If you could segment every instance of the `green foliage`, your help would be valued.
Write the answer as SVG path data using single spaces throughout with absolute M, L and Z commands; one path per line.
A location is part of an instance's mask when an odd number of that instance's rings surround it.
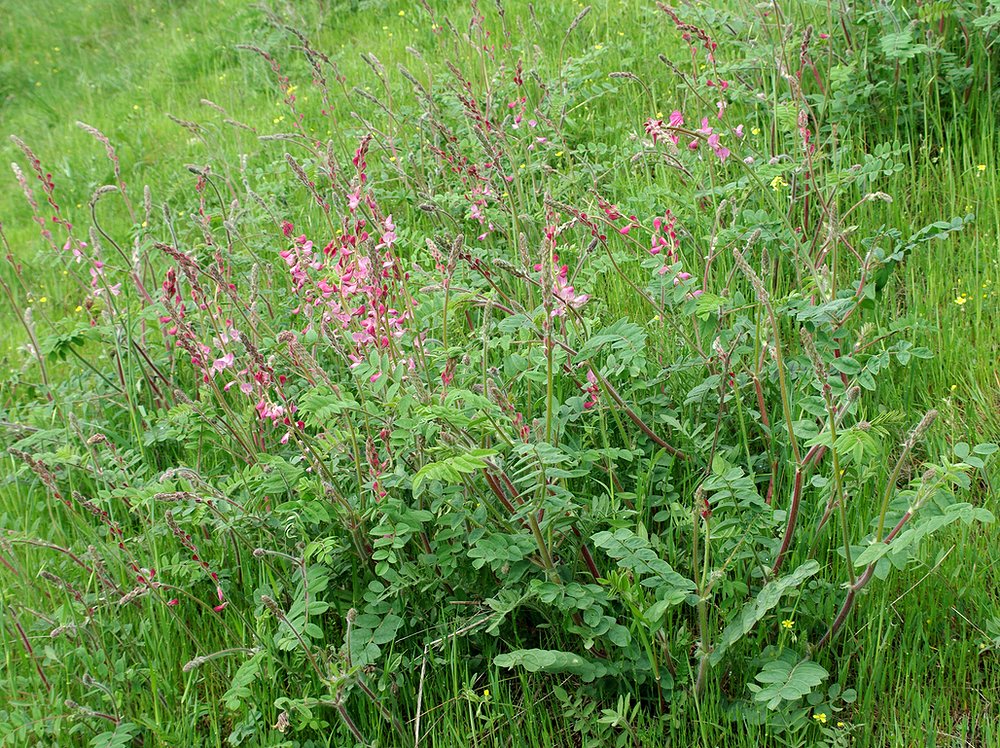
M 46 745 L 403 745 L 501 742 L 516 733 L 541 745 L 884 745 L 915 724 L 956 730 L 949 715 L 970 713 L 980 743 L 995 738 L 966 690 L 997 685 L 971 641 L 991 653 L 998 639 L 990 581 L 995 488 L 996 417 L 994 236 L 997 223 L 995 2 L 801 6 L 787 18 L 733 2 L 534 10 L 511 3 L 378 8 L 292 3 L 272 9 L 200 1 L 37 15 L 17 6 L 0 36 L 17 64 L 0 63 L 6 121 L 31 143 L 6 146 L 25 180 L 0 196 L 5 231 L 0 388 L 0 574 L 8 705 L 0 708 L 0 742 Z M 108 132 L 74 131 L 87 150 L 61 130 L 78 115 Z
M 820 571 L 820 564 L 814 560 L 810 560 L 798 567 L 791 573 L 771 581 L 764 585 L 753 600 L 747 603 L 734 619 L 727 625 L 713 651 L 710 660 L 714 664 L 718 664 L 731 646 L 748 634 L 759 621 L 779 603 L 783 595 L 799 586 L 807 579 Z
M 765 704 L 769 710 L 776 710 L 784 701 L 795 701 L 808 695 L 828 677 L 829 673 L 821 666 L 811 660 L 791 661 L 783 658 L 769 661 L 755 677 L 756 681 L 764 685 L 748 684 L 748 688 L 754 693 L 753 700 Z
M 522 668 L 532 673 L 541 672 L 558 674 L 565 673 L 577 676 L 586 683 L 603 676 L 607 672 L 605 666 L 598 662 L 590 661 L 572 653 L 550 650 L 531 649 L 527 650 L 517 650 L 494 657 L 494 662 L 498 667 L 511 668 Z

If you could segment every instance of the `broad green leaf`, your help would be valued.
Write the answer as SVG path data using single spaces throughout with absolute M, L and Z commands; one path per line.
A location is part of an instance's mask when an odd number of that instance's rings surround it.
M 812 661 L 805 660 L 794 664 L 782 659 L 778 659 L 767 663 L 755 678 L 764 687 L 752 687 L 756 692 L 753 699 L 758 702 L 766 702 L 767 709 L 776 710 L 782 701 L 794 701 L 807 695 L 830 675 L 824 668 Z
M 619 528 L 614 533 L 603 531 L 592 536 L 593 542 L 609 556 L 618 561 L 620 566 L 632 571 L 645 587 L 654 588 L 657 592 L 657 596 L 674 604 L 679 604 L 696 588 L 693 582 L 674 571 L 670 565 L 659 557 L 647 541 L 627 528 Z
M 710 657 L 710 664 L 715 665 L 719 663 L 728 649 L 751 630 L 766 614 L 776 606 L 784 594 L 800 585 L 804 581 L 818 572 L 821 565 L 815 560 L 810 560 L 797 568 L 792 573 L 769 582 L 760 590 L 755 599 L 747 603 L 740 612 L 726 627 Z
M 494 658 L 494 664 L 499 667 L 510 668 L 521 667 L 529 672 L 568 673 L 578 676 L 585 682 L 590 682 L 604 675 L 607 671 L 606 667 L 601 663 L 588 660 L 574 653 L 553 650 L 527 649 L 499 655 Z

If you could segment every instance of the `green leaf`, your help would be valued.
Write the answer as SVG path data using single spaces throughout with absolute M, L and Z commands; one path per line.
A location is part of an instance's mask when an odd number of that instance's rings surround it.
M 258 652 L 240 666 L 233 677 L 230 687 L 222 696 L 222 701 L 229 710 L 234 711 L 238 710 L 251 696 L 250 685 L 259 675 L 264 653 Z
M 767 708 L 774 711 L 783 701 L 793 701 L 808 695 L 814 688 L 822 683 L 829 675 L 828 671 L 813 661 L 802 661 L 793 664 L 781 658 L 767 663 L 754 679 L 765 685 L 755 688 L 754 700 L 758 702 L 766 702 Z
M 907 28 L 900 32 L 884 34 L 880 41 L 880 48 L 887 59 L 892 61 L 913 59 L 919 55 L 931 51 L 929 45 L 914 43 L 911 29 Z
M 487 459 L 497 454 L 494 450 L 480 449 L 475 449 L 467 452 L 452 456 L 440 461 L 427 464 L 417 472 L 412 481 L 412 490 L 415 496 L 419 495 L 423 484 L 427 481 L 435 480 L 448 484 L 460 483 L 464 475 L 472 474 L 485 467 Z
M 797 568 L 792 573 L 769 582 L 760 590 L 755 599 L 747 603 L 739 614 L 727 625 L 709 659 L 711 665 L 719 664 L 727 649 L 752 630 L 752 629 L 765 615 L 777 605 L 783 595 L 796 587 L 819 571 L 821 565 L 815 560 L 810 560 Z
M 494 658 L 494 664 L 499 667 L 510 668 L 521 667 L 529 672 L 568 673 L 578 676 L 585 682 L 591 682 L 607 673 L 607 668 L 601 663 L 588 660 L 574 653 L 553 650 L 527 649 L 499 655 Z
M 658 597 L 676 605 L 683 601 L 695 588 L 694 582 L 673 571 L 671 566 L 657 555 L 647 540 L 641 538 L 628 528 L 620 528 L 613 533 L 605 531 L 592 536 L 593 542 L 609 556 L 619 562 L 619 566 L 626 568 L 634 573 L 643 586 L 657 589 Z
M 91 748 L 126 748 L 131 745 L 134 738 L 137 733 L 139 728 L 133 723 L 124 722 L 117 725 L 114 730 L 101 733 L 92 738 L 89 744 Z

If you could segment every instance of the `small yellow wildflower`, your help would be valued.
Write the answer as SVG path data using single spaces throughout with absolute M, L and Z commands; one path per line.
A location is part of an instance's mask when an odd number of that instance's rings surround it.
M 655 116 L 656 116 L 657 119 L 662 119 L 664 115 L 663 114 L 662 112 L 658 111 Z
M 794 620 L 786 619 L 781 622 L 782 627 L 787 630 L 791 630 L 794 626 Z
M 557 151 L 555 154 L 556 157 L 560 157 L 563 155 L 563 151 L 559 150 L 561 151 Z
M 968 297 L 964 292 L 954 299 L 954 303 L 959 306 L 964 305 L 968 301 Z
M 133 110 L 136 111 L 138 111 L 140 107 L 136 104 L 133 105 Z
M 761 129 L 760 128 L 755 126 L 751 130 L 751 134 L 755 135 L 760 135 L 761 131 Z
M 81 305 L 77 305 L 75 308 L 75 312 L 79 313 L 80 312 L 81 312 L 83 308 Z
M 47 301 L 47 297 L 43 296 L 39 299 L 39 303 L 46 303 Z
M 599 44 L 595 44 L 595 50 L 599 51 L 603 49 L 603 44 L 597 43 Z
M 952 392 L 956 391 L 958 386 L 955 384 L 954 384 L 950 386 L 950 391 L 952 391 Z
M 148 222 L 144 220 L 143 222 L 142 220 L 141 227 L 143 228 L 147 228 L 148 226 Z
M 827 716 L 825 713 L 821 712 L 813 715 L 813 719 L 820 723 L 825 725 L 827 721 Z
M 397 157 L 393 156 L 391 157 L 390 157 L 389 161 L 394 163 L 397 161 Z
M 397 14 L 401 17 L 405 16 L 405 12 L 404 10 L 400 10 Z
M 41 87 L 42 83 L 40 81 L 36 81 L 35 84 L 36 87 Z
M 986 168 L 986 164 L 981 164 L 977 165 L 978 172 L 985 172 Z
M 486 700 L 490 698 L 490 690 L 486 688 L 483 692 L 483 696 Z
M 838 721 L 837 723 L 837 727 L 840 728 L 841 728 L 845 727 L 845 723 L 841 721 Z
M 788 184 L 781 175 L 776 175 L 769 184 L 775 191 L 779 191 L 783 188 L 788 186 Z

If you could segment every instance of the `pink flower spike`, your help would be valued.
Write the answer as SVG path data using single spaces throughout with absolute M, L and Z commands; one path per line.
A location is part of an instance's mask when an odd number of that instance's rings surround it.
M 213 611 L 217 613 L 221 613 L 228 605 L 228 601 L 227 601 L 213 607 Z
M 170 599 L 167 603 L 168 606 L 176 606 L 179 604 L 179 600 L 176 598 Z

